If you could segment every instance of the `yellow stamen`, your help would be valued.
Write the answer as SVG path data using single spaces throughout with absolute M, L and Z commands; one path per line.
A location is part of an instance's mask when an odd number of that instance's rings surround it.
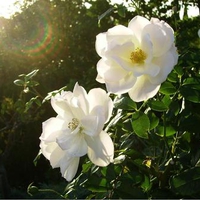
M 139 48 L 136 48 L 132 53 L 131 51 L 131 55 L 130 58 L 132 62 L 132 63 L 137 64 L 143 64 L 145 59 L 147 58 L 147 56 L 145 52 Z
M 72 130 L 72 131 L 76 129 L 78 127 L 79 123 L 79 122 L 77 118 L 73 118 L 71 122 L 68 123 L 68 128 Z

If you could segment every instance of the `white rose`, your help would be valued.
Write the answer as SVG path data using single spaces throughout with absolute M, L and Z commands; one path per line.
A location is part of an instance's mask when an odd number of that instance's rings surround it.
M 136 16 L 129 22 L 128 27 L 118 25 L 108 30 L 107 32 L 98 34 L 96 38 L 96 51 L 101 58 L 97 64 L 97 72 L 98 70 L 97 80 L 101 83 L 105 83 L 108 91 L 117 94 L 129 93 L 129 95 L 133 100 L 137 102 L 146 100 L 154 96 L 158 91 L 162 82 L 165 81 L 168 75 L 177 63 L 178 59 L 178 54 L 174 42 L 174 36 L 173 29 L 166 23 L 153 17 L 150 21 L 145 18 L 140 16 Z
M 113 103 L 110 97 L 103 89 L 97 88 L 93 89 L 86 93 L 85 89 L 76 83 L 73 92 L 67 91 L 69 92 L 64 91 L 60 94 L 56 94 L 51 100 L 51 105 L 58 115 L 49 119 L 43 123 L 43 131 L 40 138 L 41 142 L 41 150 L 45 157 L 50 160 L 52 167 L 60 167 L 63 175 L 68 181 L 72 178 L 65 174 L 67 174 L 66 170 L 74 173 L 77 169 L 73 171 L 69 166 L 71 162 L 73 166 L 77 166 L 79 161 L 79 157 L 88 154 L 88 156 L 93 163 L 99 166 L 106 166 L 113 161 L 114 150 L 114 146 L 109 134 L 103 131 L 104 124 L 110 119 L 113 108 Z

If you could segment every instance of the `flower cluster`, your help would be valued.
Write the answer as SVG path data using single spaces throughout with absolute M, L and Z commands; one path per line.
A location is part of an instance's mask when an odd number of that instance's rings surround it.
M 153 97 L 158 91 L 162 82 L 165 81 L 168 75 L 177 63 L 178 55 L 174 42 L 174 36 L 173 29 L 165 22 L 153 17 L 150 21 L 145 18 L 140 16 L 136 16 L 129 22 L 128 27 L 118 25 L 108 30 L 107 32 L 97 35 L 96 42 L 96 51 L 101 58 L 97 65 L 98 74 L 97 79 L 100 83 L 105 83 L 108 91 L 112 93 L 119 94 L 128 93 L 131 99 L 137 102 L 146 100 Z
M 136 16 L 129 22 L 128 27 L 118 25 L 108 30 L 107 32 L 97 35 L 96 42 L 96 51 L 101 58 L 97 65 L 98 74 L 97 79 L 100 83 L 105 83 L 108 91 L 115 94 L 121 94 L 128 93 L 131 99 L 137 102 L 146 100 L 153 97 L 158 91 L 162 82 L 166 80 L 167 77 L 177 62 L 178 56 L 174 42 L 174 35 L 173 30 L 166 22 L 153 18 L 150 21 L 145 18 L 140 16 Z M 62 175 L 66 180 L 71 181 L 74 177 L 77 171 L 80 157 L 87 154 L 89 158 L 95 165 L 102 166 L 106 166 L 113 161 L 114 151 L 114 145 L 108 133 L 103 130 L 104 126 L 109 120 L 112 114 L 113 107 L 113 103 L 109 95 L 103 89 L 97 88 L 90 90 L 88 94 L 84 88 L 80 86 L 76 82 L 73 92 L 67 91 L 63 91 L 51 98 L 51 104 L 58 116 L 49 119 L 43 123 L 43 131 L 40 138 L 41 142 L 40 145 L 41 151 L 45 157 L 49 160 L 52 167 L 60 167 Z
M 113 143 L 109 135 L 103 129 L 104 125 L 109 119 L 111 115 L 113 107 L 113 103 L 111 99 L 105 91 L 99 88 L 93 89 L 86 93 L 85 89 L 76 83 L 73 92 L 67 91 L 69 92 L 63 91 L 59 94 L 55 95 L 51 100 L 51 104 L 58 116 L 49 119 L 43 123 L 43 131 L 40 140 L 41 140 L 40 147 L 43 154 L 50 162 L 53 168 L 60 167 L 62 175 L 66 180 L 71 181 L 75 175 L 77 171 L 80 157 L 86 154 L 88 154 L 89 159 L 95 164 L 99 166 L 107 166 L 113 159 L 114 150 Z

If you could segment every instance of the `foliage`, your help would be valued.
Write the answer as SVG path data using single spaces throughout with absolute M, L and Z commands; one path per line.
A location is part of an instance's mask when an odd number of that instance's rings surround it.
M 26 9 L 22 13 L 7 21 L 1 32 L 3 42 L 0 46 L 0 88 L 1 103 L 0 114 L 0 153 L 4 158 L 9 180 L 18 186 L 28 187 L 29 198 L 60 198 L 79 199 L 150 198 L 199 198 L 200 194 L 198 189 L 200 184 L 200 135 L 198 126 L 200 119 L 200 78 L 199 71 L 200 39 L 197 34 L 200 22 L 199 17 L 190 18 L 185 14 L 183 19 L 179 20 L 180 2 L 175 0 L 170 4 L 165 1 L 151 0 L 147 3 L 143 1 L 131 1 L 128 8 L 135 8 L 132 12 L 122 5 L 111 5 L 105 1 L 68 1 L 55 0 L 51 1 L 39 1 Z M 96 63 L 98 59 L 94 49 L 95 37 L 98 33 L 106 30 L 116 24 L 126 25 L 131 18 L 138 14 L 148 17 L 159 17 L 166 21 L 174 28 L 176 36 L 176 44 L 179 54 L 179 61 L 160 89 L 158 94 L 153 98 L 141 103 L 134 102 L 126 95 L 119 97 L 112 96 L 115 106 L 113 117 L 105 127 L 112 137 L 115 147 L 115 161 L 107 167 L 97 167 L 84 157 L 81 160 L 80 167 L 76 177 L 71 183 L 63 182 L 58 171 L 53 172 L 43 157 L 38 159 L 36 168 L 32 162 L 36 156 L 39 148 L 39 136 L 41 132 L 41 123 L 54 114 L 47 103 L 50 96 L 66 88 L 71 90 L 76 80 L 88 90 L 94 87 L 105 87 L 95 82 L 96 74 Z M 52 30 L 53 37 L 49 40 L 48 47 L 54 44 L 53 48 L 58 50 L 49 52 L 39 50 L 41 57 L 25 50 L 34 35 L 33 30 L 38 28 L 43 19 L 43 26 Z M 198 6 L 198 1 L 188 1 L 183 1 L 185 5 L 194 4 Z M 91 8 L 86 9 L 83 2 L 91 3 Z M 27 178 L 22 180 L 22 175 L 26 170 Z M 61 182 L 60 190 L 54 186 Z M 168 10 L 172 11 L 170 16 L 166 14 Z M 20 165 L 21 171 L 15 168 Z M 18 44 L 22 44 L 20 48 L 16 48 Z M 13 51 L 9 51 L 11 45 Z M 18 171 L 19 176 L 15 175 Z

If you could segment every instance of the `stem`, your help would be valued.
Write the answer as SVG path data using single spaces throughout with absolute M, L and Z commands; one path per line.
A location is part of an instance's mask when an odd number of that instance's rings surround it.
M 135 111 L 139 111 L 143 108 L 142 107 L 146 105 L 146 101 L 143 101 L 142 105 L 139 107 L 140 108 Z
M 33 86 L 32 90 L 36 93 L 35 94 L 41 98 L 41 99 L 45 99 L 44 98 Z
M 56 191 L 52 189 L 40 189 L 37 191 L 42 192 L 51 192 L 56 194 L 64 199 L 65 199 L 65 197 Z

